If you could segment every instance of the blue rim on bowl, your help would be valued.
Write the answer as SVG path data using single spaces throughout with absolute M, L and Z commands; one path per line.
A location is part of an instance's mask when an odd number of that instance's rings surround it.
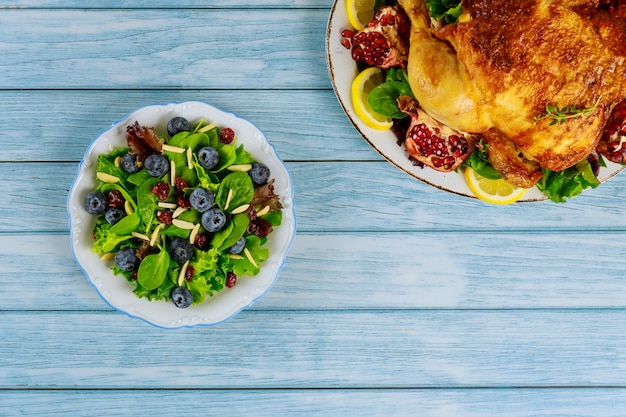
M 159 327 L 168 328 L 191 327 L 201 325 L 216 325 L 233 317 L 242 310 L 250 307 L 271 289 L 284 265 L 295 236 L 296 226 L 292 179 L 284 163 L 277 154 L 275 148 L 258 128 L 248 121 L 204 103 L 195 101 L 146 106 L 136 110 L 120 121 L 115 123 L 90 144 L 78 168 L 78 173 L 69 192 L 67 205 L 69 220 L 71 248 L 75 259 L 103 300 L 115 309 Z M 283 206 L 282 224 L 274 229 L 265 245 L 269 250 L 269 257 L 261 266 L 259 274 L 253 277 L 239 277 L 236 287 L 226 288 L 203 302 L 185 309 L 179 309 L 173 303 L 164 301 L 149 301 L 134 294 L 132 285 L 123 277 L 114 275 L 109 264 L 101 260 L 92 249 L 93 242 L 92 231 L 95 218 L 84 211 L 83 198 L 96 185 L 95 170 L 98 155 L 109 152 L 115 147 L 126 146 L 126 126 L 137 121 L 142 125 L 154 127 L 158 132 L 165 132 L 168 120 L 176 116 L 182 116 L 194 123 L 204 119 L 222 127 L 231 127 L 236 133 L 238 142 L 259 161 L 268 165 L 275 180 L 274 188 Z

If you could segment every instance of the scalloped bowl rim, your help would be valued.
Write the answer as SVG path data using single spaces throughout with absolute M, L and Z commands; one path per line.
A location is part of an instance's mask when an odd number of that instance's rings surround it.
M 71 250 L 75 259 L 101 298 L 113 308 L 158 327 L 171 329 L 185 327 L 217 325 L 233 317 L 243 310 L 249 308 L 272 288 L 285 264 L 287 256 L 295 238 L 296 228 L 293 182 L 291 176 L 284 163 L 279 157 L 274 146 L 258 128 L 250 122 L 205 103 L 197 101 L 187 101 L 162 105 L 151 105 L 139 108 L 130 113 L 122 120 L 115 122 L 89 145 L 78 167 L 78 173 L 69 191 L 67 205 L 69 221 Z M 281 225 L 274 228 L 266 243 L 270 256 L 260 267 L 260 273 L 253 277 L 240 276 L 235 287 L 222 290 L 198 305 L 193 305 L 186 309 L 178 309 L 173 303 L 164 301 L 151 301 L 137 297 L 132 291 L 133 287 L 123 276 L 115 276 L 110 269 L 112 263 L 103 261 L 92 250 L 93 241 L 91 234 L 96 217 L 87 214 L 83 207 L 84 196 L 95 186 L 95 165 L 99 154 L 110 151 L 114 146 L 125 146 L 125 128 L 136 120 L 142 125 L 155 127 L 160 133 L 166 131 L 167 120 L 175 116 L 187 117 L 193 125 L 203 118 L 219 126 L 234 128 L 238 143 L 253 155 L 255 159 L 268 165 L 275 180 L 275 192 L 280 197 L 283 208 L 283 219 Z

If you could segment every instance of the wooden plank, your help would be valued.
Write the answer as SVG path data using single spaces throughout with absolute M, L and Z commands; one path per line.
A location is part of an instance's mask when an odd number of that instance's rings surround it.
M 626 390 L 620 389 L 480 389 L 463 390 L 449 389 L 425 390 L 402 389 L 378 390 L 346 390 L 342 389 L 324 390 L 171 390 L 105 391 L 0 391 L 0 405 L 5 416 L 39 416 L 49 414 L 92 417 L 94 410 L 106 410 L 108 416 L 166 416 L 177 415 L 183 407 L 187 416 L 226 415 L 231 417 L 268 416 L 316 416 L 357 415 L 361 417 L 398 417 L 402 416 L 445 417 L 455 416 L 476 417 L 503 415 L 510 417 L 586 416 L 603 417 L 622 417 L 626 404 Z
M 82 0 L 77 7 L 75 1 L 61 0 L 18 0 L 13 2 L 10 6 L 0 6 L 0 10 L 4 8 L 13 9 L 33 8 L 40 9 L 44 8 L 51 9 L 67 8 L 74 9 L 156 9 L 182 9 L 186 8 L 197 9 L 219 9 L 244 8 L 328 8 L 330 2 L 319 0 L 233 0 L 228 2 L 211 0 L 179 0 L 174 5 L 171 1 L 165 0 L 141 0 L 130 2 L 123 0 Z
M 0 91 L 0 102 L 4 103 L 0 116 L 2 151 L 0 161 L 80 161 L 89 144 L 116 121 L 121 120 L 136 109 L 147 105 L 189 101 L 202 101 L 243 118 L 255 124 L 280 151 L 281 158 L 288 160 L 382 160 L 378 153 L 369 146 L 352 126 L 340 106 L 332 90 L 290 90 L 286 91 L 244 90 L 147 90 L 55 91 Z
M 328 10 L 310 9 L 252 11 L 248 10 L 32 10 L 8 10 L 0 12 L 0 35 L 4 55 L 11 58 L 0 61 L 0 84 L 5 89 L 21 89 L 27 86 L 31 89 L 168 88 L 248 88 L 255 84 L 264 89 L 315 88 L 330 88 L 326 67 L 324 35 L 328 18 Z M 237 30 L 237 36 L 232 35 L 232 29 Z
M 344 163 L 322 162 L 287 162 L 293 180 L 295 193 L 295 204 L 299 232 L 334 232 L 338 231 L 405 232 L 410 233 L 463 231 L 474 233 L 520 230 L 535 233 L 594 231 L 624 231 L 625 207 L 622 203 L 626 192 L 626 175 L 621 175 L 565 204 L 559 205 L 548 202 L 518 204 L 507 206 L 496 206 L 441 191 L 412 178 L 385 161 Z M 67 193 L 77 173 L 77 163 L 1 163 L 0 178 L 4 178 L 4 203 L 0 205 L 0 232 L 17 232 L 66 231 L 68 227 L 66 212 Z M 623 245 L 618 245 L 610 254 L 620 256 Z M 539 234 L 531 235 L 537 242 L 544 238 Z M 488 246 L 484 251 L 494 249 Z
M 449 311 L 445 310 L 331 311 L 245 311 L 230 321 L 215 327 L 165 331 L 119 313 L 58 313 L 2 312 L 0 331 L 4 336 L 0 344 L 0 389 L 175 389 L 179 388 L 252 389 L 300 388 L 305 389 L 362 388 L 376 389 L 405 388 L 626 387 L 626 309 L 605 310 L 545 310 Z
M 485 234 L 473 235 L 458 233 L 431 234 L 371 233 L 298 234 L 276 284 L 268 294 L 254 305 L 255 310 L 419 309 L 445 309 L 614 308 L 623 308 L 626 283 L 621 268 L 622 256 L 615 256 L 616 251 L 623 251 L 623 233 L 551 234 L 547 235 Z M 2 309 L 24 311 L 70 310 L 83 311 L 96 310 L 111 311 L 110 307 L 102 301 L 72 257 L 67 234 L 0 234 L 4 262 L 0 262 L 0 287 L 2 291 Z

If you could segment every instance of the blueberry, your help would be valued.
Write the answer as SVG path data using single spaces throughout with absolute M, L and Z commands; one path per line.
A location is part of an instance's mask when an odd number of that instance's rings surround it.
M 181 132 L 190 130 L 190 125 L 187 119 L 180 117 L 175 117 L 170 119 L 167 125 L 168 134 L 172 137 L 178 133 Z
M 171 295 L 173 303 L 179 308 L 186 308 L 191 305 L 193 300 L 193 296 L 190 290 L 184 287 L 175 287 L 172 291 Z
M 137 156 L 136 154 L 126 153 L 121 159 L 120 165 L 123 170 L 124 171 L 130 174 L 138 172 L 141 168 L 138 163 Z
M 98 215 L 104 213 L 108 206 L 108 201 L 106 196 L 100 191 L 95 190 L 88 193 L 84 201 L 84 207 L 88 213 L 94 215 Z
M 201 148 L 197 153 L 198 160 L 201 166 L 206 169 L 209 170 L 215 167 L 219 162 L 219 155 L 216 149 L 209 146 Z
M 213 206 L 215 200 L 214 196 L 212 192 L 200 187 L 193 190 L 189 197 L 189 202 L 193 208 L 200 212 L 205 212 Z
M 169 252 L 172 259 L 181 264 L 192 258 L 194 252 L 194 248 L 192 244 L 186 239 L 180 238 L 175 238 L 170 244 L 169 248 Z
M 169 171 L 170 164 L 168 159 L 164 155 L 158 154 L 151 154 L 146 158 L 144 162 L 144 166 L 146 170 L 151 176 L 155 177 L 159 177 L 163 175 Z
M 229 248 L 229 252 L 232 254 L 238 254 L 242 252 L 244 248 L 246 243 L 246 239 L 242 236 L 238 241 Z
M 135 249 L 130 247 L 119 250 L 115 255 L 115 262 L 118 268 L 124 271 L 132 271 L 137 268 L 140 259 L 136 256 Z
M 259 162 L 254 164 L 249 172 L 250 177 L 255 184 L 261 185 L 267 183 L 270 177 L 270 171 L 268 166 L 264 164 Z
M 118 222 L 124 217 L 125 217 L 125 212 L 122 210 L 118 208 L 110 208 L 106 210 L 105 215 L 105 219 L 110 225 L 114 225 Z
M 204 228 L 209 232 L 215 232 L 221 230 L 226 224 L 226 216 L 223 211 L 216 207 L 215 207 L 208 210 L 202 214 L 201 219 L 201 223 Z

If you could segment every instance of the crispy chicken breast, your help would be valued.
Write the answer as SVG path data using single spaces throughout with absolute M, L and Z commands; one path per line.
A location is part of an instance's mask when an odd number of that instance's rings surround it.
M 613 108 L 626 98 L 626 14 L 623 6 L 603 7 L 598 0 L 463 0 L 463 14 L 457 23 L 437 27 L 430 19 L 424 0 L 400 0 L 400 4 L 408 15 L 412 23 L 408 67 L 409 82 L 418 102 L 431 116 L 454 129 L 469 133 L 482 133 L 487 142 L 492 142 L 490 160 L 506 179 L 519 186 L 530 187 L 542 176 L 536 173 L 542 167 L 554 171 L 560 171 L 574 165 L 588 156 L 596 147 Z M 586 114 L 554 124 L 551 118 L 536 119 L 546 114 L 546 106 L 588 108 Z

